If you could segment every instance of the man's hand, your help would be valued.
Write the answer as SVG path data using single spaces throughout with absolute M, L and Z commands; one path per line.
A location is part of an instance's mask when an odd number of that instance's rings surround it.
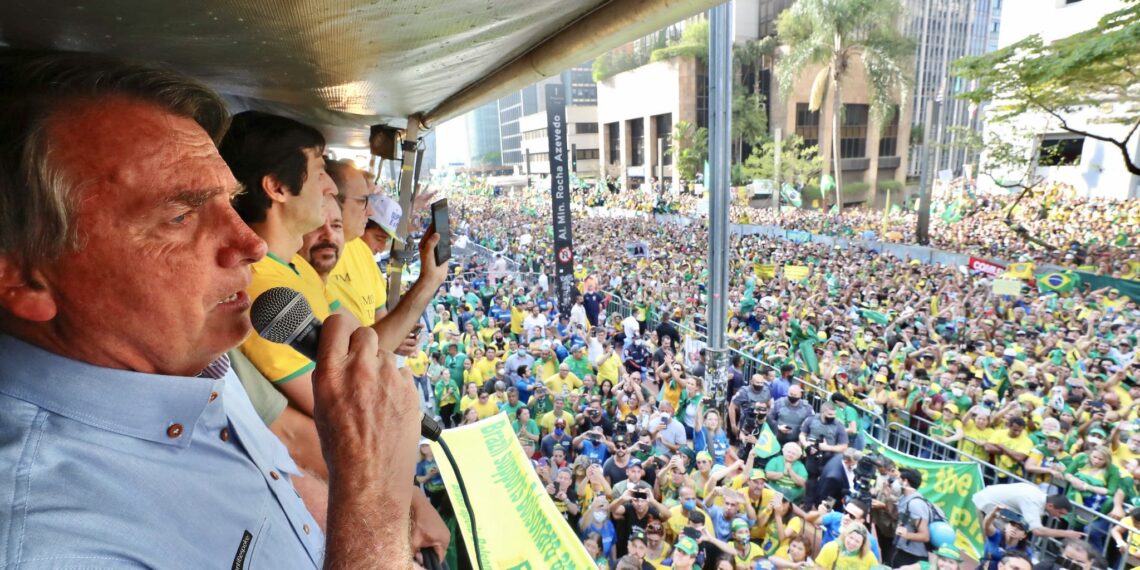
M 413 383 L 404 381 L 396 367 L 393 354 L 380 351 L 376 332 L 367 327 L 355 328 L 350 319 L 333 314 L 324 322 L 314 380 L 314 417 L 330 476 L 327 550 L 328 562 L 333 567 L 355 565 L 382 567 L 392 560 L 410 561 L 413 555 L 409 537 L 413 491 L 408 479 L 414 474 L 420 430 L 419 400 Z
M 451 538 L 449 529 L 423 492 L 418 489 L 414 489 L 411 513 L 413 523 L 411 540 L 413 549 L 417 552 L 425 548 L 430 548 L 436 552 L 439 560 L 443 560 Z M 432 472 L 438 472 L 434 468 Z
M 432 226 L 430 230 L 424 234 L 417 248 L 420 254 L 421 266 L 418 281 L 422 281 L 434 293 L 447 278 L 449 264 L 445 262 L 441 265 L 437 265 L 434 249 L 441 239 Z

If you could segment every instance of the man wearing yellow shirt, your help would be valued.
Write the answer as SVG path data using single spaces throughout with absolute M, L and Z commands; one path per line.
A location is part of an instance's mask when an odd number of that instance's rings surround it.
M 563 363 L 559 365 L 558 373 L 545 379 L 544 383 L 552 394 L 565 394 L 580 389 L 582 385 L 582 381 L 570 371 L 568 364 Z
M 327 284 L 348 310 L 365 326 L 370 326 L 386 312 L 384 305 L 387 299 L 385 282 L 369 246 L 362 238 L 367 223 L 370 217 L 389 219 L 394 215 L 397 220 L 400 216 L 399 205 L 389 198 L 381 197 L 389 207 L 383 212 L 374 211 L 364 174 L 357 170 L 348 161 L 334 161 L 325 166 L 338 188 L 337 200 L 341 208 L 345 244 L 340 259 L 332 271 Z M 390 235 L 395 239 L 395 227 L 392 226 Z
M 497 351 L 492 348 L 487 348 L 483 357 L 474 362 L 472 368 L 475 369 L 484 380 L 494 377 L 497 368 L 500 363 L 497 356 Z
M 1125 444 L 1121 444 L 1120 440 L 1121 436 L 1121 430 L 1119 425 L 1113 431 L 1111 446 L 1112 462 L 1122 471 L 1132 472 L 1136 461 L 1140 459 L 1140 431 L 1132 431 L 1128 436 Z
M 475 409 L 480 420 L 490 417 L 501 411 L 497 402 L 489 397 L 489 393 L 481 388 L 478 392 L 478 399 L 470 406 Z
M 556 420 L 562 419 L 566 422 L 567 430 L 573 435 L 574 426 L 576 425 L 574 414 L 565 410 L 565 398 L 560 394 L 556 394 L 553 399 L 553 410 L 541 416 L 538 423 L 543 436 L 553 431 Z
M 233 206 L 239 215 L 267 244 L 268 256 L 253 265 L 253 280 L 247 290 L 253 300 L 271 287 L 286 286 L 298 291 L 308 300 L 316 317 L 322 320 L 335 310 L 354 319 L 347 310 L 340 311 L 339 302 L 328 294 L 317 273 L 299 255 L 305 234 L 321 226 L 323 221 L 322 202 L 326 196 L 333 196 L 339 191 L 325 171 L 323 156 L 325 142 L 319 131 L 288 118 L 250 111 L 236 115 L 218 150 L 236 178 L 247 190 L 234 198 Z M 312 362 L 288 346 L 269 343 L 256 335 L 250 335 L 242 346 L 242 351 L 262 374 L 277 385 L 295 407 L 309 415 L 313 412 Z M 420 278 L 410 289 L 405 301 L 385 319 L 384 326 L 374 326 L 381 350 L 392 351 L 399 349 L 446 275 L 447 268 L 435 265 L 433 248 L 439 237 L 431 233 L 419 244 L 424 266 Z
M 1018 475 L 1023 475 L 1022 468 L 1035 446 L 1032 441 L 1025 432 L 1025 421 L 1019 417 L 1013 417 L 1007 421 L 1007 430 L 996 430 L 990 440 L 982 446 L 986 452 L 993 454 L 997 466 L 1005 470 Z
M 452 332 L 459 333 L 458 324 L 451 320 L 451 316 L 450 311 L 444 310 L 439 315 L 440 319 L 433 328 L 432 332 L 436 337 L 437 342 L 443 343 L 447 338 L 447 333 Z
M 529 309 L 530 303 L 520 298 L 516 298 L 511 307 L 511 319 L 510 330 L 515 339 L 521 342 L 523 341 L 523 323 L 525 319 L 529 314 Z

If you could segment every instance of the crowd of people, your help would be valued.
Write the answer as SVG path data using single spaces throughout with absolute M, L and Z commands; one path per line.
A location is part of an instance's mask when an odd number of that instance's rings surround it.
M 993 567 L 1068 560 L 1086 568 L 1128 557 L 1132 534 L 1089 518 L 1094 510 L 1127 525 L 1140 502 L 1140 429 L 1140 364 L 1135 355 L 1140 316 L 1136 303 L 1112 290 L 1084 290 L 1065 295 L 1026 292 L 1018 298 L 995 296 L 990 278 L 951 267 L 918 264 L 856 248 L 840 249 L 753 236 L 731 239 L 728 340 L 734 351 L 723 395 L 705 379 L 706 250 L 703 225 L 590 208 L 588 194 L 576 196 L 575 268 L 582 294 L 568 311 L 560 312 L 550 287 L 549 209 L 540 190 L 503 197 L 487 193 L 452 198 L 464 213 L 459 230 L 497 253 L 466 265 L 435 303 L 436 320 L 418 373 L 426 408 L 452 426 L 506 412 L 549 493 L 601 567 L 757 567 L 958 565 L 959 552 L 930 542 L 931 510 L 912 497 L 922 482 L 864 447 L 872 420 L 898 421 L 943 445 L 924 451 L 925 456 L 976 458 L 992 465 L 989 489 L 1000 497 L 977 504 L 988 544 L 980 559 Z M 854 498 L 852 473 L 864 458 L 881 474 L 867 498 Z M 1065 540 L 1056 553 L 1035 552 L 1028 546 L 1031 535 Z M 780 445 L 757 451 L 757 427 L 767 423 Z M 807 275 L 786 275 L 787 265 L 807 266 Z M 1044 527 L 1046 514 L 1061 521 L 1061 530 Z M 728 403 L 726 416 L 713 403 L 722 395 Z M 636 204 L 619 193 L 616 203 Z
M 1047 264 L 1109 276 L 1140 279 L 1140 256 L 1135 236 L 1140 234 L 1140 200 L 1089 199 L 1073 195 L 1071 187 L 1047 183 L 1018 202 L 1019 194 L 990 194 L 973 197 L 942 193 L 935 196 L 936 209 L 931 218 L 930 247 L 1008 262 L 1033 262 L 1040 265 Z M 752 208 L 742 205 L 733 208 L 733 220 L 739 223 L 774 225 L 821 234 L 903 243 L 916 243 L 917 214 L 913 204 L 906 210 L 896 207 L 885 216 L 883 211 L 862 206 L 845 208 L 840 216 L 828 210 Z M 954 210 L 944 215 L 946 207 Z

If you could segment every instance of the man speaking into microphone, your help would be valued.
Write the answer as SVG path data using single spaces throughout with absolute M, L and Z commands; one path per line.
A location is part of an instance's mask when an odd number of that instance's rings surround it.
M 392 339 L 337 313 L 325 319 L 317 366 L 304 373 L 313 380 L 313 414 L 330 474 L 326 534 L 315 523 L 291 484 L 297 466 L 258 416 L 223 355 L 249 335 L 249 268 L 266 257 L 266 243 L 235 212 L 232 199 L 243 190 L 215 148 L 228 122 L 228 112 L 217 95 L 179 75 L 95 56 L 6 54 L 0 59 L 0 495 L 10 498 L 0 512 L 0 531 L 9 537 L 0 548 L 0 567 L 401 568 L 410 567 L 412 484 L 421 416 L 414 386 L 400 377 L 391 351 L 406 331 Z M 244 190 L 284 201 L 301 196 L 315 205 L 312 213 L 290 207 L 286 219 L 291 230 L 320 224 L 319 203 L 330 191 L 310 155 L 301 169 Z M 289 272 L 288 235 L 274 232 L 272 250 Z M 315 184 L 305 190 L 281 184 L 285 175 Z M 427 268 L 436 238 L 431 235 L 420 248 Z M 417 286 L 434 291 L 437 277 L 430 270 Z

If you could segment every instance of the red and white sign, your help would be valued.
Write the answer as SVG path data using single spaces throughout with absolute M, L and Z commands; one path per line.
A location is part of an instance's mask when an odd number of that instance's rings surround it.
M 1006 267 L 992 262 L 972 257 L 968 261 L 968 266 L 970 270 L 977 271 L 995 277 L 1005 272 Z

